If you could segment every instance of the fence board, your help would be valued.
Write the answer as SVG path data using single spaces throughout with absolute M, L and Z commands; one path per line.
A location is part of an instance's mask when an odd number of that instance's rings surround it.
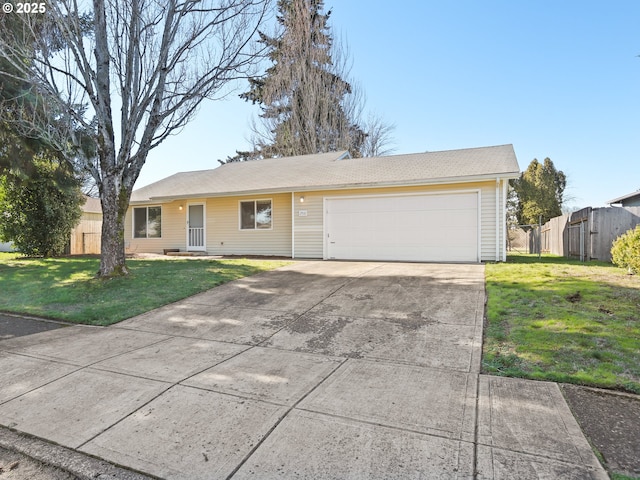
M 612 207 L 605 209 L 596 209 L 592 211 L 591 230 L 591 240 L 592 244 L 591 253 L 592 258 L 604 261 L 611 261 L 611 247 L 613 242 L 620 236 L 640 223 L 640 207 Z
M 97 213 L 84 212 L 79 223 L 71 232 L 70 245 L 70 254 L 99 254 L 100 250 L 102 223 L 102 215 Z
M 551 253 L 568 257 L 577 257 L 583 260 L 591 260 L 591 259 L 611 262 L 611 252 L 612 243 L 622 234 L 640 224 L 640 207 L 616 207 L 594 208 L 589 207 L 567 215 L 563 215 L 552 219 L 541 228 L 541 243 L 543 252 Z
M 565 232 L 569 218 L 568 214 L 553 218 L 542 227 L 542 236 L 541 243 L 543 252 L 559 255 L 563 255 L 568 248 L 568 238 Z

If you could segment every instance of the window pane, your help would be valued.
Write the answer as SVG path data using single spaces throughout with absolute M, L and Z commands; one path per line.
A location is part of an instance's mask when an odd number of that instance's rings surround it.
M 148 221 L 147 232 L 149 238 L 161 238 L 161 207 L 148 207 Z
M 204 205 L 189 205 L 189 227 L 194 228 L 204 228 Z
M 256 216 L 256 227 L 260 229 L 267 229 L 271 228 L 271 222 L 272 214 L 271 201 L 257 201 L 256 204 L 257 215 Z
M 146 238 L 147 230 L 147 207 L 141 208 L 134 208 L 134 238 Z
M 241 202 L 241 229 L 255 229 L 255 202 Z

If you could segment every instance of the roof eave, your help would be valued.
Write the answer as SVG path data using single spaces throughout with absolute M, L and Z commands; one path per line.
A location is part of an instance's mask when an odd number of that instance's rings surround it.
M 505 172 L 488 174 L 457 177 L 448 177 L 432 179 L 421 179 L 409 181 L 356 183 L 342 184 L 313 185 L 309 186 L 292 186 L 264 189 L 256 189 L 240 191 L 198 193 L 179 195 L 150 197 L 149 199 L 133 201 L 129 204 L 134 205 L 153 203 L 169 203 L 178 200 L 183 200 L 201 198 L 235 197 L 239 196 L 272 194 L 294 192 L 305 192 L 327 190 L 339 190 L 373 188 L 396 187 L 410 187 L 424 185 L 438 185 L 450 183 L 470 183 L 488 181 L 492 181 L 497 179 L 504 180 L 519 178 L 521 172 Z
M 634 192 L 630 194 L 625 195 L 609 201 L 605 203 L 610 205 L 615 204 L 622 203 L 626 200 L 628 200 L 632 199 L 636 197 L 640 197 L 640 191 L 636 192 Z

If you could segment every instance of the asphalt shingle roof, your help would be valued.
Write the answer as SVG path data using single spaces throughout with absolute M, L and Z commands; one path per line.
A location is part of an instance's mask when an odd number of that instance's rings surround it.
M 472 177 L 489 177 L 496 176 L 511 178 L 519 176 L 519 167 L 512 144 L 498 146 L 378 157 L 348 158 L 345 151 L 231 163 L 209 170 L 178 173 L 134 191 L 131 198 L 132 203 L 183 197 L 201 197 L 235 195 L 263 192 L 305 191 L 323 189 L 355 188 L 369 186 L 431 184 L 436 183 L 472 180 Z

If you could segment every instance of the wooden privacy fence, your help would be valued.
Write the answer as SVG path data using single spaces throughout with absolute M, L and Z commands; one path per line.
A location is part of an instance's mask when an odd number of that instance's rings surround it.
M 68 253 L 73 254 L 100 254 L 101 246 L 102 214 L 100 213 L 84 212 L 78 225 L 72 230 L 70 240 Z
M 507 243 L 507 250 L 511 252 L 535 254 L 540 253 L 540 229 L 535 225 L 513 225 L 508 228 Z
M 614 241 L 622 234 L 640 224 L 640 207 L 616 207 L 594 208 L 589 207 L 572 213 L 553 218 L 543 226 L 536 229 L 540 231 L 540 243 L 542 252 L 577 258 L 586 261 L 592 260 L 611 261 L 611 248 Z

